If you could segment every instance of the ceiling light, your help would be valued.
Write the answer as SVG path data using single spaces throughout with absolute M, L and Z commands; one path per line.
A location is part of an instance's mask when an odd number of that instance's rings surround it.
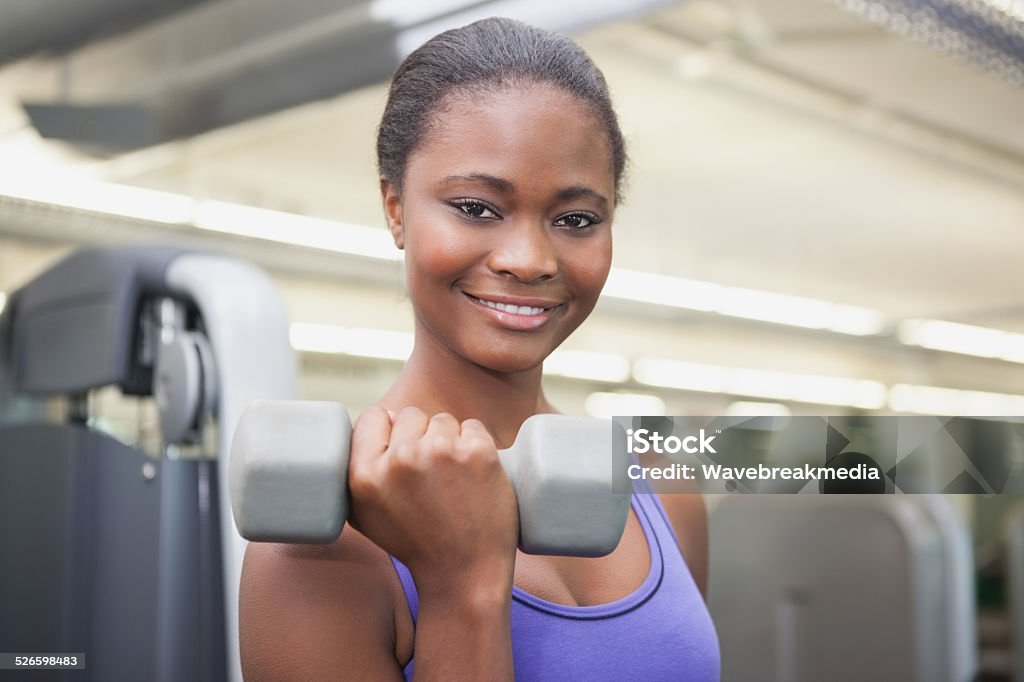
M 633 375 L 639 383 L 683 390 L 708 392 L 827 405 L 839 405 L 867 409 L 880 409 L 886 403 L 886 387 L 881 382 L 840 377 L 791 373 L 779 371 L 723 366 L 671 360 L 642 358 L 635 361 Z
M 716 311 L 725 315 L 811 329 L 820 329 L 853 335 L 879 335 L 884 329 L 884 318 L 876 311 L 855 306 L 836 304 L 828 301 L 771 292 L 729 286 L 725 292 L 722 303 Z
M 730 404 L 727 408 L 725 414 L 727 416 L 744 416 L 757 417 L 761 416 L 782 417 L 787 417 L 791 416 L 791 412 L 789 408 L 781 403 L 750 401 L 737 401 Z
M 627 359 L 619 355 L 609 353 L 573 350 L 555 350 L 544 362 L 544 374 L 595 381 L 618 383 L 626 382 L 630 376 L 630 365 Z
M 391 236 L 385 230 L 255 207 L 209 200 L 199 202 L 194 221 L 194 226 L 200 229 L 342 253 L 384 260 L 400 261 L 403 257 L 392 241 Z
M 595 417 L 632 416 L 664 416 L 666 412 L 666 406 L 663 400 L 658 396 L 649 394 L 605 392 L 595 392 L 587 396 L 584 405 L 585 412 L 589 415 Z
M 917 385 L 897 384 L 889 389 L 889 406 L 893 411 L 900 412 L 934 415 L 980 416 L 1015 416 L 1024 415 L 1024 395 L 1008 394 Z
M 730 287 L 717 311 L 725 315 L 813 329 L 822 329 L 829 320 L 833 305 L 826 301 L 742 288 Z
M 720 305 L 724 287 L 720 285 L 677 277 L 617 268 L 612 268 L 602 293 L 608 297 L 699 311 L 715 311 Z
M 70 208 L 162 223 L 177 224 L 186 224 L 192 219 L 196 204 L 192 198 L 183 195 L 127 185 L 113 183 L 86 181 L 72 177 L 49 176 L 41 179 L 5 180 L 0 190 L 0 194 L 11 197 Z
M 1024 334 L 939 320 L 919 319 L 912 319 L 901 322 L 897 329 L 898 338 L 903 343 L 941 351 L 1024 363 Z
M 413 350 L 413 333 L 348 327 L 326 324 L 296 322 L 290 325 L 290 343 L 295 350 L 309 352 L 342 354 L 360 357 L 406 361 Z
M 822 329 L 844 334 L 861 336 L 881 334 L 885 328 L 885 320 L 879 312 L 867 308 L 833 303 L 828 301 L 739 287 L 729 287 L 708 282 L 652 273 L 612 268 L 602 294 L 606 297 L 705 312 L 714 312 L 733 317 L 811 329 Z

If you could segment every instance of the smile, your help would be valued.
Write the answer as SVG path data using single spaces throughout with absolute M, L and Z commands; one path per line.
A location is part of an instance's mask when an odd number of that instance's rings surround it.
M 488 307 L 508 313 L 518 315 L 537 316 L 550 309 L 548 308 L 540 307 L 520 306 L 495 302 L 470 296 L 476 301 Z
M 492 321 L 502 327 L 514 330 L 523 331 L 535 330 L 544 326 L 551 317 L 553 313 L 562 304 L 540 300 L 521 300 L 516 303 L 494 301 L 482 298 L 463 292 L 472 302 L 479 306 Z

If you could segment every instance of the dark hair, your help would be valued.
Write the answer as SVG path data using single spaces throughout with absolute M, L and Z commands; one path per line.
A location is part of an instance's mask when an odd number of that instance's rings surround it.
M 388 99 L 378 131 L 377 148 L 379 173 L 401 190 L 408 159 L 420 144 L 442 99 L 458 91 L 468 88 L 485 90 L 530 83 L 545 83 L 559 87 L 587 102 L 604 128 L 610 145 L 617 200 L 626 163 L 625 144 L 603 75 L 582 48 L 567 37 L 506 18 L 489 18 L 436 35 L 405 58 L 392 78 Z

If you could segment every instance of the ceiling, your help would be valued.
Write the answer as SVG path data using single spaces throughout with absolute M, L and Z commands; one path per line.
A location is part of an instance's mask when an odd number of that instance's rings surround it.
M 695 0 L 661 5 L 652 11 L 573 32 L 608 78 L 628 141 L 631 160 L 625 203 L 615 215 L 615 266 L 862 306 L 880 311 L 892 325 L 906 318 L 938 318 L 1024 333 L 1024 90 L 983 70 L 868 23 L 824 0 L 761 0 L 757 2 Z M 49 62 L 35 58 L 0 70 L 0 149 L 36 169 L 73 168 L 89 177 L 378 227 L 383 224 L 374 169 L 373 138 L 386 93 L 384 84 L 372 84 L 129 153 L 97 156 L 38 138 L 14 104 L 28 96 L 41 97 Z M 691 315 L 673 320 L 677 335 L 697 332 L 710 340 L 729 338 L 735 364 L 765 364 L 818 340 L 717 319 Z M 1021 393 L 1021 365 L 962 359 L 962 366 L 944 378 L 937 368 L 925 380 Z M 89 240 L 57 225 L 27 229 L 11 218 L 0 222 L 0 233 L 44 240 Z M 839 339 L 831 352 L 846 358 L 891 354 L 890 341 Z M 308 258 L 308 277 L 349 272 L 345 259 Z M 259 258 L 273 264 L 274 245 L 248 245 Z M 638 352 L 642 339 L 617 339 L 626 352 Z M 351 281 L 371 281 L 353 266 Z M 895 353 L 890 362 L 906 363 L 906 354 Z M 103 45 L 89 44 L 78 49 L 100 51 Z

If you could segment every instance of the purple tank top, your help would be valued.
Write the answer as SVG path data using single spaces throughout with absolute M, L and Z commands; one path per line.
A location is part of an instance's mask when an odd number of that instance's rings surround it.
M 606 604 L 579 607 L 556 604 L 539 598 L 513 586 L 511 610 L 511 628 L 515 679 L 520 681 L 577 680 L 596 682 L 607 680 L 640 679 L 647 681 L 699 682 L 720 680 L 720 661 L 717 636 L 710 615 L 686 565 L 659 499 L 655 494 L 633 494 L 632 505 L 642 527 L 650 552 L 650 572 L 641 586 L 625 598 Z M 393 556 L 392 560 L 408 600 L 414 624 L 418 614 L 418 597 L 410 571 Z M 414 658 L 404 669 L 406 680 L 412 680 Z

